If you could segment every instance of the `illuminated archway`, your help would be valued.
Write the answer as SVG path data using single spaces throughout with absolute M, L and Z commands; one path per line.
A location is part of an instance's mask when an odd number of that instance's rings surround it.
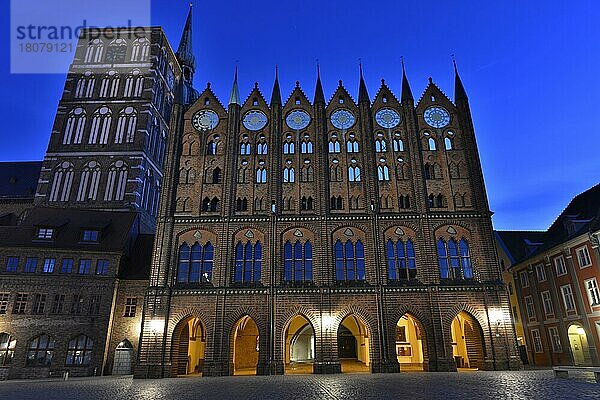
M 313 364 L 315 356 L 315 335 L 313 327 L 307 319 L 301 315 L 296 315 L 289 323 L 286 328 L 284 334 L 284 342 L 285 350 L 284 354 L 285 374 L 300 374 L 313 373 Z
M 568 331 L 569 343 L 573 357 L 573 361 L 574 365 L 591 365 L 591 360 L 586 332 L 584 328 L 580 324 L 574 323 L 569 326 Z
M 458 369 L 483 369 L 485 357 L 484 349 L 483 332 L 481 327 L 477 320 L 467 313 L 462 310 L 453 320 L 451 324 L 452 346 L 454 359 Z
M 370 340 L 368 331 L 366 325 L 358 316 L 351 314 L 343 319 L 338 328 L 337 334 L 338 350 L 338 356 L 340 361 L 342 373 L 351 372 L 370 372 Z
M 428 362 L 428 355 L 426 337 L 424 329 L 420 321 L 410 314 L 404 314 L 399 320 L 396 325 L 395 340 L 396 353 L 398 361 L 400 365 L 400 371 L 420 371 L 427 370 Z
M 188 317 L 180 322 L 175 328 L 173 335 L 173 358 L 172 366 L 174 374 L 178 376 L 193 375 L 201 375 L 203 370 L 206 347 L 206 332 L 203 325 L 199 319 L 195 317 Z
M 259 353 L 259 332 L 257 324 L 250 316 L 246 315 L 236 322 L 233 328 L 233 375 L 256 375 Z

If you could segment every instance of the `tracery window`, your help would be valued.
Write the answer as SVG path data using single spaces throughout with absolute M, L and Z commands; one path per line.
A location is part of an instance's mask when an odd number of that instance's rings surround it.
M 95 161 L 91 161 L 83 168 L 80 178 L 80 182 L 77 197 L 77 201 L 96 200 L 97 196 L 100 179 L 101 172 L 100 165 Z
M 52 185 L 50 190 L 49 201 L 53 202 L 56 201 L 68 201 L 70 196 L 74 173 L 74 169 L 72 164 L 65 161 L 56 169 L 53 176 Z
M 406 243 L 401 240 L 395 241 L 389 238 L 386 244 L 386 251 L 388 267 L 388 278 L 391 280 L 405 280 L 414 279 L 416 276 L 416 261 L 414 247 L 412 240 L 408 239 Z
M 294 183 L 295 181 L 295 169 L 292 167 L 285 167 L 283 171 L 283 182 L 286 183 Z
M 437 249 L 440 272 L 441 279 L 473 279 L 473 271 L 471 263 L 469 246 L 468 243 L 465 239 L 461 239 L 458 243 L 453 237 L 446 241 L 440 237 L 437 244 Z
M 104 198 L 105 201 L 112 201 L 113 199 L 118 201 L 123 200 L 125 193 L 126 183 L 127 185 L 128 169 L 127 164 L 120 160 L 111 165 L 108 174 L 106 188 Z
M 357 140 L 353 139 L 348 140 L 346 145 L 347 149 L 347 153 L 355 153 L 359 152 L 359 145 Z
M 381 181 L 389 181 L 390 179 L 389 167 L 385 165 L 378 165 L 377 169 L 378 171 L 378 180 Z
M 295 152 L 295 143 L 291 141 L 285 141 L 283 145 L 283 153 L 286 154 L 294 154 Z
M 132 73 L 127 76 L 125 83 L 124 95 L 127 97 L 141 97 L 143 89 L 144 77 L 138 70 L 134 70 Z
M 260 166 L 256 171 L 256 183 L 261 184 L 266 183 L 267 181 L 267 169 L 262 166 Z
M 253 245 L 249 240 L 244 244 L 239 240 L 235 248 L 235 257 L 234 280 L 235 283 L 255 283 L 260 282 L 261 277 L 262 257 L 262 244 L 258 241 Z
M 341 149 L 340 142 L 334 139 L 333 139 L 329 141 L 329 153 L 340 153 L 341 151 Z
M 140 61 L 147 61 L 150 54 L 150 43 L 148 39 L 144 37 L 137 39 L 133 42 L 132 51 L 130 59 L 131 62 Z
M 334 252 L 336 275 L 336 279 L 338 282 L 365 281 L 365 265 L 364 246 L 360 239 L 355 243 L 348 239 L 344 244 L 338 239 L 334 246 Z
M 403 140 L 399 138 L 395 138 L 393 141 L 393 148 L 395 152 L 400 152 L 404 151 L 404 145 Z
M 76 85 L 75 94 L 75 98 L 88 98 L 92 97 L 93 92 L 95 84 L 95 77 L 90 71 L 86 71 L 78 80 Z
M 361 181 L 361 171 L 359 167 L 354 165 L 351 165 L 348 169 L 348 180 L 351 182 L 356 182 Z
M 109 108 L 105 106 L 102 106 L 94 112 L 91 125 L 90 134 L 88 140 L 88 144 L 95 144 L 99 142 L 99 144 L 108 144 L 108 138 L 112 120 L 112 114 Z
M 313 275 L 313 271 L 312 245 L 309 240 L 302 244 L 298 239 L 293 245 L 288 239 L 284 246 L 284 280 L 290 282 L 303 282 L 312 281 Z
M 308 140 L 301 142 L 301 153 L 304 154 L 309 154 L 313 153 L 313 145 L 312 141 Z
M 75 144 L 80 144 L 82 140 L 84 130 L 86 122 L 86 113 L 84 109 L 80 107 L 77 107 L 69 113 L 65 126 L 65 129 L 63 139 L 63 144 L 71 144 L 72 141 Z
M 104 50 L 104 46 L 103 42 L 99 39 L 95 38 L 88 43 L 88 47 L 86 50 L 85 59 L 85 63 L 96 63 L 101 62 Z
M 387 142 L 383 139 L 377 139 L 375 143 L 375 151 L 378 152 L 387 152 Z
M 177 283 L 206 283 L 211 281 L 212 277 L 214 250 L 213 244 L 210 241 L 204 244 L 196 242 L 190 247 L 186 242 L 180 245 L 179 252 L 177 278 Z
M 133 107 L 129 106 L 120 111 L 116 130 L 115 139 L 115 143 L 117 144 L 121 143 L 125 140 L 126 143 L 132 143 L 134 139 L 137 121 L 137 115 L 136 111 Z

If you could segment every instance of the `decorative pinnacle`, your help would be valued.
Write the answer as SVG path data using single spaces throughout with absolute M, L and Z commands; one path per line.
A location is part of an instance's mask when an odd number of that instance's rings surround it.
M 209 89 L 211 88 L 211 83 L 209 82 L 207 82 L 207 84 L 206 88 Z
M 428 80 L 431 85 L 433 83 L 432 78 L 433 77 L 429 77 Z
M 315 59 L 316 63 L 317 73 L 318 78 L 320 78 L 320 68 L 319 59 L 317 58 Z
M 295 84 L 296 84 L 296 88 L 299 88 L 300 84 L 299 86 L 299 81 L 296 81 Z
M 339 83 L 340 88 L 342 85 L 342 81 L 340 78 Z
M 257 89 L 258 89 L 258 84 L 257 80 L 254 84 L 254 88 Z

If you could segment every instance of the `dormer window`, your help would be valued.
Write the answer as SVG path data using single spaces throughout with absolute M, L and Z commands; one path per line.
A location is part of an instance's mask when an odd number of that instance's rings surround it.
M 87 230 L 87 229 L 83 231 L 82 240 L 84 242 L 98 242 L 99 240 L 99 231 L 97 230 Z
M 210 100 L 207 96 L 207 98 L 205 98 L 204 103 L 205 107 L 206 106 L 210 104 Z
M 254 98 L 253 101 L 253 106 L 258 106 L 258 102 L 257 98 Z
M 44 227 L 43 228 L 39 228 L 37 234 L 37 239 L 41 239 L 46 240 L 52 239 L 54 234 L 54 228 Z
M 387 103 L 388 100 L 386 96 L 383 96 L 382 98 L 382 102 L 385 103 Z
M 300 105 L 300 100 L 297 96 L 295 99 L 295 103 L 296 105 Z
M 343 104 L 344 102 L 344 98 L 343 97 L 339 97 L 339 104 Z

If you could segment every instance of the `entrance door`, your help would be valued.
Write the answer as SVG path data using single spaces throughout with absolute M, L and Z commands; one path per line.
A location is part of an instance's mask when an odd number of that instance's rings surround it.
M 575 365 L 585 365 L 590 363 L 586 359 L 589 355 L 589 351 L 587 343 L 587 339 L 585 331 L 583 327 L 577 324 L 573 324 L 569 327 L 568 332 L 569 342 L 573 356 L 573 360 Z
M 115 375 L 128 375 L 132 373 L 132 369 L 133 347 L 129 341 L 125 339 L 117 346 L 115 353 L 112 374 Z
M 350 330 L 341 324 L 338 330 L 338 352 L 339 358 L 358 359 L 357 350 L 356 339 Z

